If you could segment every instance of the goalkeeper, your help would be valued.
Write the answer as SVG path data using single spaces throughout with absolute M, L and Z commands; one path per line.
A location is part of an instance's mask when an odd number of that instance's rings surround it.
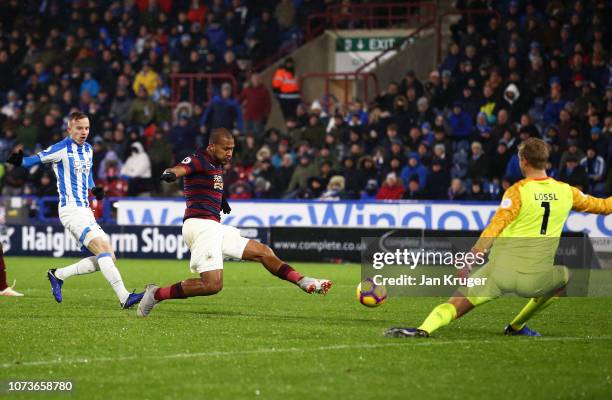
M 473 248 L 473 253 L 483 253 L 490 250 L 488 263 L 473 274 L 473 278 L 487 278 L 485 285 L 469 288 L 460 288 L 446 303 L 436 306 L 418 328 L 391 328 L 384 333 L 388 337 L 425 337 L 475 308 L 509 292 L 531 298 L 524 307 L 505 329 L 505 335 L 541 336 L 538 332 L 528 328 L 525 322 L 549 305 L 562 294 L 569 280 L 569 272 L 566 267 L 554 265 L 554 259 L 563 227 L 571 210 L 606 215 L 612 213 L 612 197 L 601 199 L 586 195 L 576 188 L 547 176 L 545 168 L 549 155 L 548 147 L 542 139 L 530 138 L 519 145 L 518 152 L 521 171 L 525 178 L 516 183 L 506 191 L 499 208 Z M 469 273 L 469 267 L 459 271 L 460 275 L 465 276 Z

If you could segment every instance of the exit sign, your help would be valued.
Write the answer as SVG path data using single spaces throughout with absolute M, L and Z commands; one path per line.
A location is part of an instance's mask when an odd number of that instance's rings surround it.
M 382 53 L 397 46 L 406 39 L 403 37 L 355 37 L 351 38 L 342 38 L 336 39 L 335 68 L 335 72 L 353 72 Z M 392 57 L 397 51 L 391 51 L 384 56 L 387 57 Z
M 382 52 L 394 47 L 397 43 L 401 42 L 404 38 L 398 37 L 360 37 L 356 38 L 340 38 L 336 40 L 336 52 Z

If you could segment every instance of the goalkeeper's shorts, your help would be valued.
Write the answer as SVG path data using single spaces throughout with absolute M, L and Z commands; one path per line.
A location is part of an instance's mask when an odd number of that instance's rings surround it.
M 485 303 L 506 293 L 514 293 L 522 297 L 540 297 L 548 294 L 566 285 L 569 281 L 569 270 L 564 266 L 551 265 L 548 269 L 531 272 L 522 272 L 506 265 L 494 264 L 489 263 L 471 274 L 471 277 L 478 278 L 486 278 L 486 282 L 484 285 L 461 289 L 468 300 L 475 306 Z

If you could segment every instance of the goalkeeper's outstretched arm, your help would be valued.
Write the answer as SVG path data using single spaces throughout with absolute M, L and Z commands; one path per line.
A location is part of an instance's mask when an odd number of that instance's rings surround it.
M 571 187 L 573 198 L 573 203 L 572 210 L 580 212 L 607 215 L 612 214 L 612 197 L 605 198 L 599 198 L 584 194 L 584 193 L 575 187 Z

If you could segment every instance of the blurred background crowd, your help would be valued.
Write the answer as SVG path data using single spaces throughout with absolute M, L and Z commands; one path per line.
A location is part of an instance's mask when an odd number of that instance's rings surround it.
M 29 173 L 4 163 L 9 153 L 20 148 L 30 155 L 61 139 L 69 111 L 82 110 L 90 116 L 95 181 L 104 186 L 108 196 L 178 196 L 180 187 L 158 183 L 160 173 L 207 141 L 211 129 L 224 126 L 237 134 L 237 146 L 233 164 L 226 166 L 225 189 L 229 198 L 368 199 L 499 200 L 507 187 L 521 178 L 516 149 L 519 143 L 529 137 L 542 137 L 551 147 L 548 174 L 598 196 L 612 193 L 612 86 L 606 1 L 494 1 L 501 18 L 485 15 L 452 25 L 452 41 L 440 66 L 420 81 L 413 71 L 407 71 L 368 104 L 358 98 L 346 103 L 325 97 L 306 105 L 297 99 L 283 104 L 284 125 L 265 127 L 273 102 L 284 100 L 282 82 L 269 90 L 256 71 L 283 46 L 293 46 L 301 40 L 308 15 L 321 11 L 337 1 L 307 0 L 256 1 L 234 0 L 0 1 L 0 171 L 3 195 L 56 195 L 54 174 L 44 167 Z M 189 110 L 172 109 L 170 73 L 230 73 L 236 80 L 218 85 L 211 99 L 203 90 Z M 280 79 L 300 71 L 289 58 L 274 77 Z M 457 1 L 457 9 L 492 7 L 482 1 Z

